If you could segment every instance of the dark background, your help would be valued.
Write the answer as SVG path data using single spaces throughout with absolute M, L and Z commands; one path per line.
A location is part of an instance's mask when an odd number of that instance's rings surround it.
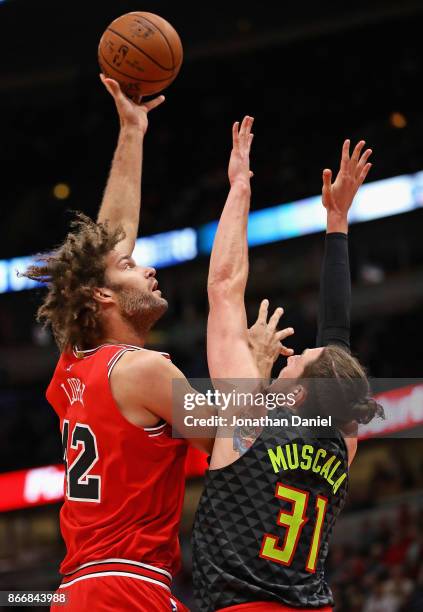
M 65 237 L 73 209 L 96 217 L 117 137 L 118 123 L 113 102 L 99 81 L 96 48 L 102 32 L 112 19 L 133 9 L 155 12 L 169 20 L 181 34 L 186 58 L 177 80 L 166 92 L 167 102 L 151 115 L 143 173 L 142 235 L 201 224 L 219 217 L 228 189 L 226 174 L 232 122 L 249 113 L 255 117 L 253 155 L 253 210 L 320 193 L 322 168 L 337 169 L 342 141 L 364 139 L 374 150 L 370 181 L 423 170 L 423 112 L 421 89 L 423 81 L 423 3 L 415 1 L 298 2 L 294 3 L 216 2 L 210 4 L 181 2 L 60 2 L 13 0 L 0 4 L 0 43 L 1 223 L 0 260 L 50 249 Z M 342 612 L 380 610 L 412 610 L 422 609 L 422 513 L 415 501 L 423 490 L 421 441 L 373 440 L 362 444 L 352 475 L 350 502 L 344 521 L 352 520 L 352 542 L 334 543 L 328 570 Z M 419 377 L 422 373 L 423 275 L 422 210 L 351 227 L 350 250 L 353 283 L 352 348 L 374 377 Z M 42 296 L 41 290 L 0 295 L 0 472 L 60 462 L 60 441 L 57 418 L 42 396 L 58 354 L 51 338 L 35 322 L 34 314 Z M 250 318 L 254 319 L 260 299 L 268 296 L 273 307 L 284 305 L 286 322 L 297 330 L 291 345 L 298 351 L 314 343 L 318 283 L 324 235 L 317 234 L 253 249 L 247 299 Z M 160 284 L 171 308 L 151 336 L 151 347 L 170 351 L 176 364 L 189 376 L 206 376 L 205 338 L 207 258 L 159 271 Z M 5 588 L 55 588 L 59 580 L 57 569 L 63 550 L 57 526 L 57 506 L 0 515 L 0 584 Z M 201 482 L 189 482 L 181 537 L 187 563 L 178 587 L 187 604 L 190 600 L 189 547 L 187 538 Z M 56 200 L 52 188 L 60 181 L 70 184 L 70 198 Z M 393 127 L 392 113 L 403 115 L 405 127 Z

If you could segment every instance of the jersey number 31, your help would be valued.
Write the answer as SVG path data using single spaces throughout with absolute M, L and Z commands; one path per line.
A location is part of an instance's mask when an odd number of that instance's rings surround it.
M 278 482 L 276 489 L 275 496 L 279 499 L 291 502 L 292 506 L 292 512 L 280 512 L 277 520 L 277 524 L 286 528 L 285 536 L 282 546 L 278 545 L 279 538 L 271 534 L 265 534 L 259 555 L 263 558 L 288 566 L 292 563 L 304 525 L 308 520 L 306 515 L 309 498 L 308 492 Z M 317 515 L 305 568 L 307 572 L 314 573 L 316 570 L 322 530 L 328 502 L 327 498 L 317 495 L 315 509 Z

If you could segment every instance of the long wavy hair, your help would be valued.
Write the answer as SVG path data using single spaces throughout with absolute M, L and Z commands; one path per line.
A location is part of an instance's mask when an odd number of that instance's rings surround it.
M 105 258 L 125 236 L 122 226 L 110 229 L 107 222 L 98 224 L 82 213 L 78 213 L 71 224 L 71 229 L 63 243 L 51 253 L 37 255 L 35 264 L 28 267 L 22 275 L 30 279 L 46 284 L 48 289 L 43 301 L 37 312 L 37 320 L 51 327 L 60 351 L 76 345 L 81 348 L 95 346 L 102 334 L 102 326 L 98 303 L 93 296 L 93 290 L 106 284 L 105 278 L 106 266 Z
M 331 414 L 338 424 L 347 423 L 353 421 L 364 424 L 368 423 L 376 416 L 384 418 L 384 412 L 383 407 L 370 397 L 370 387 L 366 371 L 356 358 L 341 347 L 334 345 L 326 346 L 321 355 L 313 362 L 306 366 L 301 377 L 308 389 L 310 399 L 307 403 L 319 414 Z

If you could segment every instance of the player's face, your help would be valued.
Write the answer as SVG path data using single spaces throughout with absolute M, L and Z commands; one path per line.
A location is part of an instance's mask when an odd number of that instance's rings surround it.
M 325 347 L 317 347 L 319 348 L 305 349 L 301 355 L 293 355 L 288 358 L 286 367 L 281 372 L 279 376 L 281 378 L 297 379 L 301 377 L 306 366 L 315 361 L 319 358 Z
M 153 319 L 149 322 L 154 322 L 167 310 L 168 304 L 161 294 L 156 277 L 156 270 L 151 267 L 138 266 L 130 255 L 125 255 L 116 251 L 113 251 L 106 256 L 106 275 L 107 283 L 113 292 L 117 304 L 123 316 L 135 319 L 143 317 L 145 321 Z

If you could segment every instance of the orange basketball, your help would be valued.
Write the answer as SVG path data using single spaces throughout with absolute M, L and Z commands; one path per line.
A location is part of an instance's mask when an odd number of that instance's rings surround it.
M 105 75 L 118 81 L 123 91 L 130 97 L 155 94 L 163 90 L 171 84 L 179 72 L 183 58 L 183 50 L 181 40 L 175 29 L 164 19 L 154 14 L 146 12 L 132 12 L 121 16 L 113 21 L 107 28 L 101 37 L 98 50 L 98 57 L 101 70 Z

